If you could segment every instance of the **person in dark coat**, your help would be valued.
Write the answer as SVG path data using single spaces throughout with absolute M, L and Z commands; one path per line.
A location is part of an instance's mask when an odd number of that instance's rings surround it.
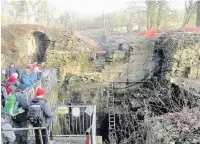
M 47 127 L 47 129 L 49 128 L 52 120 L 53 114 L 50 106 L 46 100 L 44 99 L 45 91 L 43 89 L 39 88 L 36 91 L 36 96 L 30 103 L 30 108 L 33 105 L 40 105 L 41 109 L 42 109 L 44 118 L 43 119 L 41 123 L 40 124 L 38 123 L 33 124 L 33 127 Z M 42 131 L 41 129 L 42 135 L 43 143 L 46 144 L 50 143 L 48 141 L 48 133 L 44 128 Z M 35 131 L 36 144 L 40 144 L 39 132 L 40 131 L 36 130 Z
M 19 85 L 19 83 L 15 77 L 16 76 L 10 76 L 8 82 L 5 83 L 4 86 L 6 89 L 8 96 L 11 92 L 10 86 L 18 87 Z
M 6 89 L 1 83 L 1 103 L 4 108 L 5 104 L 5 99 L 6 99 L 8 94 L 7 93 Z
M 15 89 L 15 87 L 11 87 L 12 91 L 13 92 L 15 93 L 16 101 L 18 104 L 18 109 L 21 108 L 25 111 L 21 113 L 13 117 L 12 116 L 13 127 L 16 128 L 27 128 L 28 126 L 28 111 L 29 107 L 27 99 L 23 93 L 21 91 L 23 90 L 19 88 Z M 16 142 L 15 140 L 14 144 L 27 144 L 28 135 L 28 131 L 22 130 L 24 131 L 15 131 L 16 138 Z
M 18 75 L 18 77 L 20 77 L 20 73 L 18 67 L 15 66 L 14 63 L 10 63 L 12 64 L 8 67 L 7 72 L 7 78 L 9 78 L 13 73 L 17 73 Z
M 5 87 L 1 84 L 1 110 L 2 108 L 1 113 L 1 117 L 4 118 L 5 118 L 5 112 L 4 114 L 3 109 L 5 106 L 5 101 L 8 95 Z

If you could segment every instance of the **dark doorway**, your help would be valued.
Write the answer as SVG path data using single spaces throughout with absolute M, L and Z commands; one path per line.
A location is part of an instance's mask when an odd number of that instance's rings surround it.
M 35 41 L 36 45 L 36 58 L 35 56 L 36 61 L 40 63 L 45 61 L 46 55 L 46 51 L 49 46 L 51 42 L 47 35 L 41 32 L 34 32 Z

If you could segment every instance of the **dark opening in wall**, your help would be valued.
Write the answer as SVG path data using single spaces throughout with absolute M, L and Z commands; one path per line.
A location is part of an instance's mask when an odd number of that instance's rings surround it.
M 164 52 L 162 49 L 155 49 L 154 51 L 154 55 L 155 69 L 153 73 L 155 74 L 153 75 L 159 79 L 161 78 L 162 74 L 162 70 L 165 57 Z
M 183 77 L 188 78 L 188 77 L 191 72 L 191 68 L 192 67 L 189 66 L 185 67 L 185 70 L 183 74 Z
M 40 62 L 38 63 L 43 62 L 44 62 L 46 57 L 46 51 L 49 46 L 51 42 L 47 35 L 45 33 L 39 32 L 34 32 L 33 34 L 35 38 L 36 48 L 36 59 L 35 57 L 36 61 Z

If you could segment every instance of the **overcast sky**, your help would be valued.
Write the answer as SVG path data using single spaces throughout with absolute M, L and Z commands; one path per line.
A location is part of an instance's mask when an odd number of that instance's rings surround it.
M 122 10 L 126 8 L 127 7 L 127 3 L 131 1 L 132 0 L 49 0 L 50 2 L 51 7 L 54 7 L 56 11 L 55 10 L 56 15 L 60 15 L 58 14 L 65 12 L 63 11 L 75 12 L 84 16 L 92 16 L 99 15 L 103 13 L 103 9 L 105 12 L 105 13 L 110 12 Z M 180 10 L 180 9 L 184 9 L 184 0 L 168 0 L 170 5 L 172 8 Z M 133 0 L 135 1 L 137 0 Z

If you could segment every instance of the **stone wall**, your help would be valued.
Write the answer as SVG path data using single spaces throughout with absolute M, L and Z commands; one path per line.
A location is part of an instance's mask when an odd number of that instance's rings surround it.
M 160 72 L 162 73 L 162 77 L 164 77 L 168 79 L 170 79 L 174 77 L 182 77 L 191 79 L 200 78 L 200 73 L 199 69 L 200 63 L 200 34 L 190 33 L 171 33 L 173 34 L 168 34 L 159 38 L 155 41 L 154 49 L 155 57 L 156 57 L 154 62 L 157 63 L 154 65 L 159 65 L 159 60 L 161 63 L 162 67 Z
M 31 60 L 35 59 L 36 55 L 36 50 L 38 47 L 37 37 L 37 33 L 40 33 L 45 35 L 51 43 L 47 49 L 55 49 L 59 50 L 66 49 L 70 50 L 73 46 L 73 43 L 70 42 L 72 33 L 64 31 L 62 28 L 56 27 L 58 28 L 45 26 L 36 25 L 20 24 L 18 25 L 9 25 L 3 26 L 1 30 L 2 36 L 1 35 L 2 41 L 2 45 L 1 49 L 2 49 L 1 53 L 3 57 L 2 58 L 2 62 L 1 67 L 7 67 L 10 63 L 12 61 L 16 61 L 16 64 L 20 65 L 29 63 Z
M 34 58 L 36 50 L 36 45 L 35 41 L 34 32 L 37 31 L 44 33 L 45 29 L 41 26 L 31 25 L 6 25 L 8 26 L 3 26 L 1 31 L 2 35 L 2 40 L 4 41 L 4 45 L 1 48 L 4 50 L 0 52 L 3 56 L 1 66 L 3 68 L 7 67 L 10 63 L 10 62 L 15 61 L 17 65 L 26 64 L 28 63 Z

